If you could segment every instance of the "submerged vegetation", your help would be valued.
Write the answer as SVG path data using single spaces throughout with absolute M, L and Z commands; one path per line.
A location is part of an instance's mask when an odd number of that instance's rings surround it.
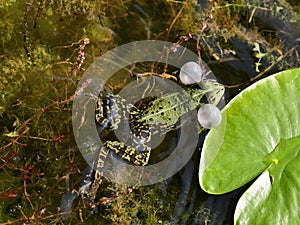
M 189 1 L 160 0 L 151 2 L 147 1 L 103 0 L 96 1 L 64 0 L 39 1 L 35 0 L 23 1 L 8 0 L 0 2 L 0 35 L 0 134 L 0 223 L 5 224 L 21 223 L 44 224 L 75 224 L 79 222 L 105 224 L 176 224 L 180 222 L 190 224 L 209 224 L 213 221 L 220 225 L 224 219 L 227 209 L 222 212 L 204 207 L 207 196 L 198 188 L 197 176 L 191 176 L 199 160 L 199 153 L 196 153 L 189 165 L 168 181 L 148 187 L 130 188 L 112 184 L 108 181 L 104 182 L 97 196 L 99 204 L 99 213 L 91 215 L 89 206 L 79 197 L 74 200 L 70 219 L 63 220 L 59 209 L 62 197 L 68 191 L 76 191 L 81 184 L 84 169 L 87 165 L 77 148 L 73 136 L 71 122 L 72 118 L 71 107 L 77 84 L 84 72 L 95 59 L 110 49 L 121 44 L 144 39 L 164 40 L 184 45 L 195 52 L 206 61 L 217 77 L 231 90 L 230 97 L 250 83 L 272 73 L 290 68 L 299 67 L 300 9 L 298 1 L 271 1 L 243 0 Z M 123 81 L 137 79 L 127 73 L 125 78 L 108 81 L 108 86 L 114 85 L 112 90 L 120 90 L 124 86 Z M 157 73 L 163 73 L 163 67 L 157 66 Z M 228 221 L 232 222 L 232 211 L 229 210 Z

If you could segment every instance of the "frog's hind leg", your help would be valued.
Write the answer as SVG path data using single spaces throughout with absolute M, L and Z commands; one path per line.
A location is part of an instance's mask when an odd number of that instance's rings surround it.
M 79 189 L 79 193 L 81 194 L 82 198 L 88 202 L 92 209 L 93 214 L 98 212 L 97 204 L 95 201 L 96 195 L 100 185 L 102 183 L 103 173 L 103 169 L 105 165 L 105 161 L 107 156 L 110 151 L 114 152 L 124 159 L 133 164 L 139 166 L 144 166 L 148 163 L 151 151 L 150 147 L 145 145 L 141 146 L 136 145 L 135 147 L 127 146 L 124 143 L 116 141 L 108 141 L 100 148 L 96 161 L 95 159 L 94 168 L 90 168 L 90 172 Z M 138 152 L 139 149 L 142 149 L 142 151 Z
M 98 189 L 102 182 L 103 172 L 103 166 L 104 168 L 103 160 L 100 154 L 105 154 L 105 147 L 101 147 L 100 152 L 99 150 L 98 160 L 96 160 L 94 164 L 94 168 L 90 167 L 88 167 L 88 171 L 89 170 L 85 176 L 85 178 L 82 183 L 79 189 L 79 192 L 83 199 L 88 202 L 91 208 L 93 213 L 97 213 L 98 211 L 97 204 L 96 206 L 95 200 Z
M 139 166 L 143 166 L 147 165 L 150 157 L 151 152 L 151 148 L 150 147 L 145 145 L 132 147 L 133 146 L 126 146 L 124 143 L 116 141 L 106 141 L 104 145 L 108 151 L 112 151 L 127 161 L 135 165 Z M 142 152 L 137 150 L 142 149 Z

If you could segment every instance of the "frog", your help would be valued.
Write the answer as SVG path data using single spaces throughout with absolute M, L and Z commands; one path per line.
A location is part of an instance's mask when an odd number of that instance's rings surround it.
M 95 114 L 95 119 L 96 123 L 101 129 L 116 130 L 123 121 L 128 122 L 131 130 L 129 135 L 132 141 L 131 145 L 127 145 L 120 141 L 113 141 L 109 140 L 104 142 L 94 163 L 94 175 L 89 175 L 79 191 L 85 200 L 91 203 L 95 200 L 98 189 L 101 184 L 103 175 L 103 169 L 106 157 L 109 152 L 113 152 L 126 161 L 136 166 L 147 166 L 151 153 L 151 148 L 149 144 L 151 140 L 151 136 L 158 133 L 163 134 L 168 133 L 169 131 L 178 129 L 183 124 L 178 122 L 180 118 L 190 111 L 195 109 L 204 104 L 202 100 L 205 95 L 209 104 L 217 105 L 223 97 L 225 90 L 223 85 L 212 79 L 203 79 L 197 84 L 202 88 L 189 87 L 184 89 L 186 94 L 180 92 L 168 93 L 152 101 L 145 107 L 139 108 L 125 99 L 121 96 L 107 91 L 100 92 L 99 96 L 96 103 Z

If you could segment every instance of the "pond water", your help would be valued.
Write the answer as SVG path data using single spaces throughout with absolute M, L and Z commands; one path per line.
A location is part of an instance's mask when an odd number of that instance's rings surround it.
M 85 1 L 74 0 L 28 1 L 0 1 L 1 28 L 0 59 L 1 70 L 0 85 L 0 133 L 0 224 L 166 224 L 211 225 L 232 224 L 235 207 L 239 198 L 249 185 L 223 195 L 209 195 L 200 188 L 198 174 L 201 149 L 207 130 L 196 136 L 196 142 L 192 156 L 177 173 L 169 178 L 148 186 L 116 184 L 104 178 L 96 195 L 94 213 L 91 204 L 77 194 L 85 176 L 91 172 L 76 143 L 72 125 L 72 105 L 78 84 L 85 86 L 81 79 L 98 57 L 114 48 L 134 41 L 149 40 L 158 40 L 176 43 L 191 51 L 205 62 L 213 75 L 226 89 L 223 100 L 224 105 L 238 93 L 255 81 L 279 71 L 300 66 L 299 56 L 300 30 L 300 3 L 296 0 L 257 1 L 253 0 L 180 1 L 170 0 L 146 1 L 139 0 Z M 114 73 L 105 85 L 115 94 L 122 92 L 127 85 L 138 80 L 139 88 L 148 88 L 137 75 L 144 73 L 168 74 L 179 78 L 179 68 L 163 63 L 141 62 L 123 68 Z M 149 163 L 153 165 L 165 159 L 173 152 L 184 129 L 178 129 L 166 133 L 163 143 L 152 149 Z M 161 83 L 157 82 L 151 86 L 157 93 L 164 91 Z M 106 130 L 100 135 L 103 140 L 109 139 L 115 134 Z M 175 46 L 170 57 L 180 57 L 182 53 Z M 170 77 L 164 78 L 184 89 L 187 87 Z M 144 104 L 150 103 L 147 99 L 137 103 Z M 174 160 L 174 167 L 179 165 Z M 158 51 L 157 58 L 162 57 Z

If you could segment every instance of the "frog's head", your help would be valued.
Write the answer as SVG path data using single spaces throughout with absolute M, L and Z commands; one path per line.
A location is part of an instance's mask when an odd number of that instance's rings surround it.
M 216 81 L 217 80 L 209 79 L 203 79 L 199 84 L 202 90 L 204 90 L 207 99 L 210 104 L 216 105 L 219 103 L 223 96 L 225 92 L 225 87 L 221 84 Z
M 209 79 L 204 79 L 206 80 L 202 80 L 199 82 L 199 86 L 202 88 L 194 88 L 186 89 L 187 92 L 193 101 L 199 103 L 205 94 L 207 99 L 210 104 L 217 105 L 220 101 L 224 94 L 225 90 L 224 86 L 216 81 L 217 80 Z

